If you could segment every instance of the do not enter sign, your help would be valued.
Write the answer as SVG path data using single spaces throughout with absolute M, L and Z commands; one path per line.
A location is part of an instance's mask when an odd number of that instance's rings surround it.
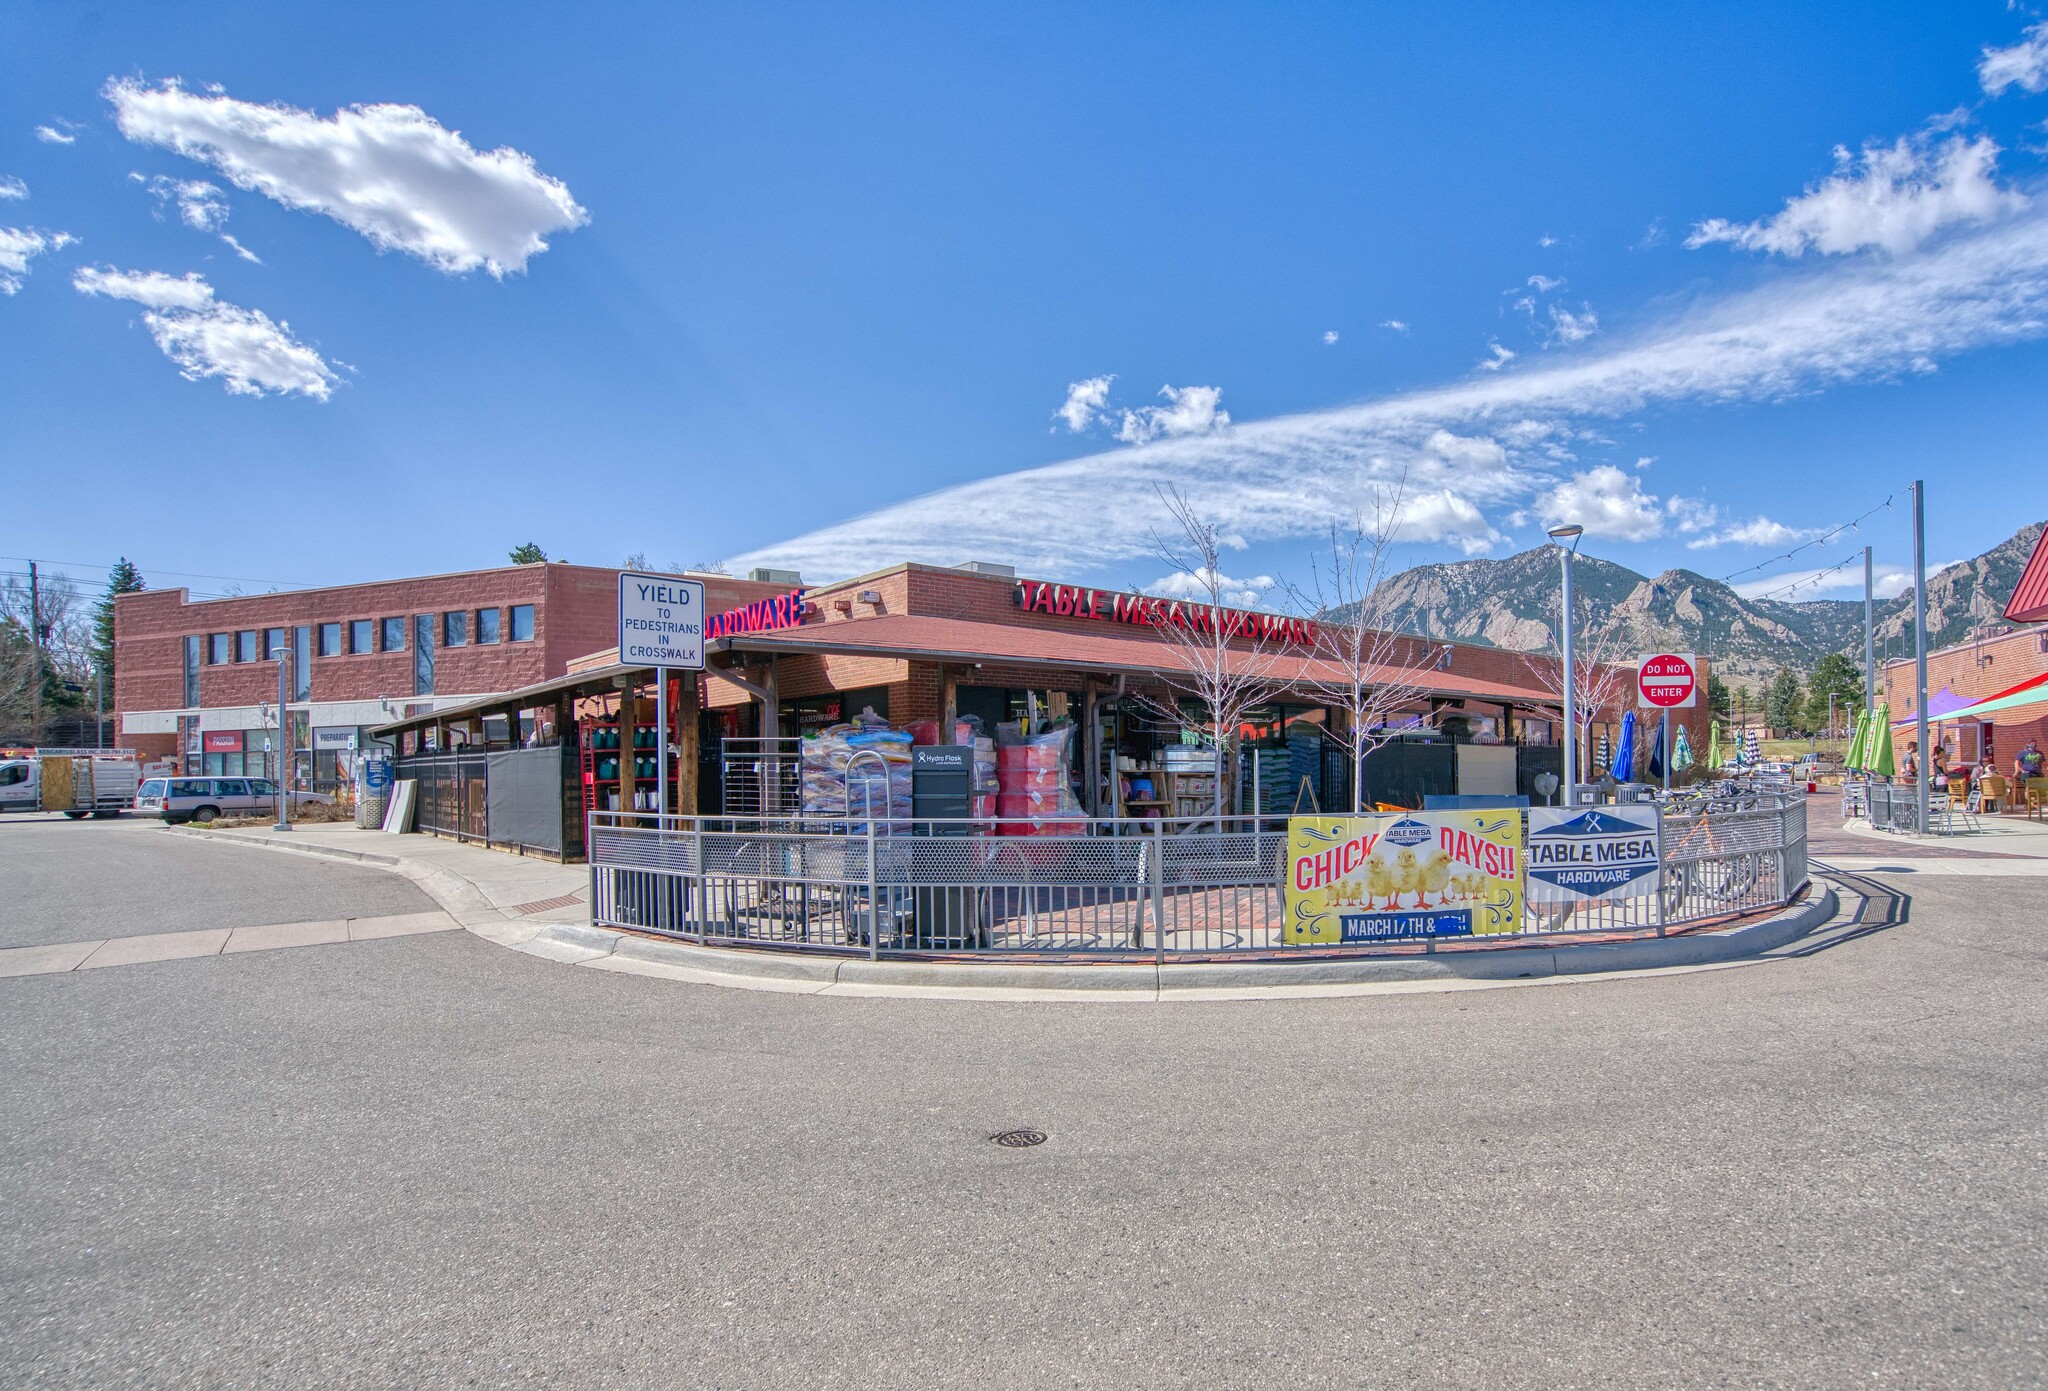
M 1641 703 L 1667 709 L 1693 707 L 1697 701 L 1697 681 L 1693 655 L 1664 653 L 1642 656 L 1639 663 L 1638 687 Z

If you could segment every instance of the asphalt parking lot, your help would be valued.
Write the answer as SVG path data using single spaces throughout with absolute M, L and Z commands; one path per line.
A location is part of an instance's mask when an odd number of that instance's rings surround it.
M 456 933 L 0 980 L 0 1382 L 10 1386 L 824 1386 L 1018 1384 L 1113 1386 L 2028 1386 L 2047 1380 L 2048 1010 L 2048 879 L 1910 883 L 1907 920 L 1799 959 L 1626 981 L 1346 999 L 1146 1007 L 833 999 L 728 991 L 557 966 Z M 411 891 L 403 881 L 323 880 L 324 864 L 143 832 L 132 851 L 142 881 L 189 874 L 186 912 L 207 912 L 207 883 L 273 873 L 318 895 Z M 100 854 L 65 836 L 33 877 L 0 859 L 13 933 L 42 931 Z M 986 1137 L 1018 1125 L 1046 1132 L 1043 1146 L 1005 1150 Z M 147 906 L 137 887 L 101 872 L 90 890 Z

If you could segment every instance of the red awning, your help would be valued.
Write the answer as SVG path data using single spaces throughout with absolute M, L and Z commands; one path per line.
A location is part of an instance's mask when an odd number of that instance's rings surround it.
M 2024 623 L 2048 621 L 2048 528 L 2044 530 L 2002 614 L 2005 620 Z
M 1171 643 L 1146 638 L 1085 633 L 917 615 L 877 615 L 720 639 L 706 645 L 709 652 L 872 655 L 911 660 L 1000 663 L 1108 673 L 1149 674 L 1172 670 L 1185 659 Z M 1558 706 L 1560 697 L 1539 687 L 1503 683 L 1436 670 L 1401 669 L 1398 677 L 1427 696 L 1529 706 Z M 1285 650 L 1265 653 L 1241 652 L 1246 670 L 1296 687 L 1340 679 L 1340 667 Z

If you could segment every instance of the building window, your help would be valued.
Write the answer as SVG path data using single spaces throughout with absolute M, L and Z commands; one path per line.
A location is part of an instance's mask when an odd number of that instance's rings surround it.
M 342 649 L 342 625 L 338 622 L 329 622 L 319 625 L 319 656 L 326 657 L 341 655 Z
M 431 695 L 434 691 L 434 620 L 432 615 L 421 614 L 414 618 L 414 695 Z
M 534 637 L 534 606 L 530 604 L 511 606 L 511 640 L 515 642 L 531 641 Z
M 388 617 L 381 620 L 382 634 L 382 650 L 386 652 L 403 651 L 405 646 L 405 624 L 402 617 Z
M 268 628 L 264 634 L 264 659 L 275 660 L 285 655 L 287 630 L 283 628 Z
M 306 625 L 294 628 L 293 651 L 292 700 L 310 700 L 311 678 L 312 629 Z
M 231 659 L 231 635 L 227 633 L 209 634 L 207 660 L 210 665 L 228 664 Z
M 500 641 L 500 627 L 501 611 L 495 607 L 478 610 L 476 635 L 479 645 L 496 644 Z
M 199 635 L 188 635 L 184 642 L 183 684 L 184 688 L 184 707 L 195 708 L 200 705 L 200 683 L 199 668 L 201 664 L 201 639 Z
M 236 661 L 246 663 L 258 661 L 258 633 L 254 630 L 245 630 L 236 634 Z
M 371 620 L 355 620 L 350 623 L 349 651 L 354 654 L 362 654 L 372 652 L 374 639 L 373 624 Z
M 444 614 L 444 646 L 452 648 L 466 645 L 468 640 L 468 613 L 464 611 L 451 611 Z

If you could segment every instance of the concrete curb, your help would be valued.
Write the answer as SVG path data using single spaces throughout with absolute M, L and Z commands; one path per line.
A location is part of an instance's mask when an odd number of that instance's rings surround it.
M 890 996 L 966 1000 L 1063 1000 L 1108 1003 L 1237 998 L 1313 997 L 1392 990 L 1610 977 L 1635 972 L 1706 967 L 1744 962 L 1799 939 L 1835 917 L 1840 907 L 1835 890 L 1825 889 L 1807 901 L 1764 921 L 1716 931 L 1627 942 L 1444 953 L 1416 958 L 1233 963 L 1036 965 L 1028 962 L 955 963 L 796 956 L 663 940 L 601 927 L 550 925 L 516 948 L 551 960 L 729 988 L 831 995 Z
M 466 929 L 505 945 L 522 944 L 537 934 L 538 926 L 494 906 L 472 882 L 450 869 L 413 863 L 398 857 L 328 846 L 295 844 L 221 830 L 184 826 L 165 827 L 175 834 L 266 850 L 367 864 L 406 877 Z

